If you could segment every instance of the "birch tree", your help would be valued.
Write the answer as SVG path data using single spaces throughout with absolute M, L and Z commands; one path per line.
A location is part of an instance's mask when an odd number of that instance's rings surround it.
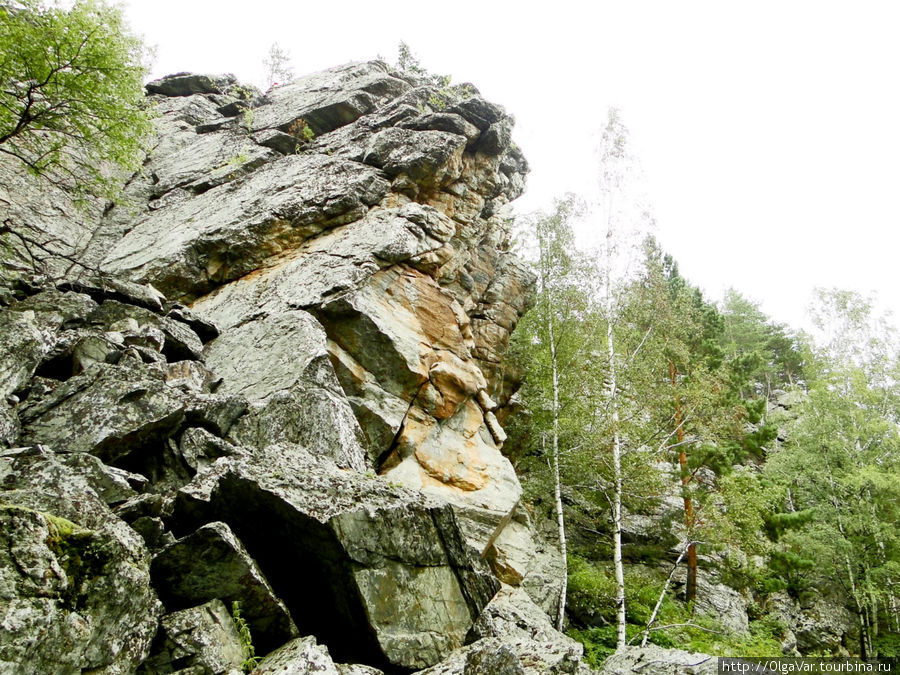
M 584 261 L 576 253 L 571 222 L 582 212 L 582 205 L 576 197 L 570 195 L 554 202 L 553 212 L 533 214 L 519 221 L 525 235 L 536 251 L 537 296 L 535 309 L 524 317 L 514 338 L 514 352 L 519 361 L 527 366 L 523 395 L 530 415 L 529 426 L 537 432 L 537 437 L 531 437 L 532 452 L 547 464 L 551 478 L 553 508 L 564 566 L 560 586 L 556 626 L 561 630 L 564 625 L 567 581 L 566 575 L 568 551 L 563 494 L 567 471 L 567 455 L 584 446 L 583 410 L 586 384 L 584 364 L 591 338 L 591 301 L 583 281 L 585 277 Z M 520 436 L 519 445 L 529 443 Z
M 615 327 L 618 316 L 617 293 L 633 270 L 638 243 L 650 220 L 649 211 L 639 197 L 640 167 L 629 146 L 629 134 L 617 109 L 609 109 L 607 124 L 603 132 L 599 148 L 598 203 L 598 222 L 605 239 L 600 252 L 602 261 L 603 293 L 606 326 L 605 347 L 607 362 L 607 381 L 606 394 L 610 417 L 612 472 L 612 496 L 611 501 L 613 544 L 613 563 L 616 585 L 617 649 L 625 648 L 627 639 L 626 630 L 625 583 L 622 545 L 623 501 L 624 492 L 623 473 L 623 444 L 618 383 L 620 367 L 620 356 L 617 348 Z
M 864 659 L 877 657 L 879 635 L 899 628 L 897 585 L 900 568 L 900 538 L 896 526 L 900 512 L 900 384 L 897 336 L 885 319 L 876 316 L 871 302 L 855 293 L 843 291 L 819 291 L 814 316 L 816 340 L 810 369 L 811 382 L 805 399 L 796 408 L 796 419 L 789 429 L 788 442 L 769 461 L 766 471 L 782 485 L 785 512 L 771 519 L 776 525 L 782 577 L 795 585 L 787 590 L 797 593 L 826 589 L 845 597 L 859 624 L 859 653 Z M 798 569 L 804 559 L 811 559 L 814 564 Z

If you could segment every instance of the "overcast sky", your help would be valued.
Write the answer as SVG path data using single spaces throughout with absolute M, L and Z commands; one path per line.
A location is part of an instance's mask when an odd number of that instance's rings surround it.
M 469 2 L 281 2 L 270 0 L 234 3 L 202 0 L 131 0 L 125 3 L 132 27 L 157 49 L 154 77 L 177 71 L 229 72 L 261 86 L 262 61 L 274 41 L 289 51 L 298 75 L 350 61 L 384 56 L 393 62 L 400 39 L 406 41 L 427 69 L 475 84 L 488 99 L 503 105 L 518 119 L 514 137 L 533 167 L 519 209 L 547 208 L 553 196 L 589 190 L 595 179 L 594 149 L 609 106 L 619 107 L 645 171 L 662 244 L 678 258 L 682 272 L 715 299 L 730 285 L 763 304 L 763 309 L 779 320 L 800 326 L 814 286 L 835 286 L 877 293 L 885 305 L 900 315 L 900 288 L 895 280 L 900 220 L 900 38 L 900 4 L 892 2 L 765 1 L 655 2 Z

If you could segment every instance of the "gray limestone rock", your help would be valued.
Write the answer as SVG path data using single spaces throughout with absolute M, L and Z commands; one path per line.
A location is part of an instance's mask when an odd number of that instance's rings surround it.
M 653 645 L 646 647 L 628 647 L 613 654 L 605 661 L 600 672 L 604 675 L 632 675 L 636 672 L 644 672 L 662 675 L 713 675 L 718 672 L 716 657 L 674 649 L 666 649 Z
M 264 658 L 252 672 L 256 675 L 305 675 L 309 673 L 320 673 L 324 675 L 343 675 L 332 660 L 326 647 L 317 643 L 315 638 L 310 636 L 292 640 Z
M 244 458 L 223 458 L 178 493 L 174 519 L 183 524 L 213 519 L 225 520 L 233 527 L 289 609 L 302 632 L 312 633 L 329 646 L 337 660 L 374 664 L 391 663 L 406 667 L 423 667 L 436 662 L 462 644 L 476 616 L 498 588 L 483 561 L 463 541 L 452 510 L 441 504 L 429 502 L 420 494 L 390 485 L 386 480 L 340 470 L 328 460 L 317 458 L 297 447 L 273 446 Z M 307 580 L 302 586 L 296 583 L 297 574 Z M 279 539 L 278 548 L 272 548 L 272 537 Z
M 566 645 L 558 641 L 542 642 L 525 639 L 511 639 L 485 638 L 477 641 L 455 652 L 439 664 L 421 671 L 419 675 L 558 675 L 562 674 L 589 675 L 594 671 L 581 662 L 581 644 Z
M 22 409 L 19 415 L 23 425 L 22 440 L 30 444 L 46 444 L 60 452 L 85 452 L 97 455 L 105 461 L 111 462 L 143 453 L 173 433 L 183 421 L 186 406 L 182 395 L 163 381 L 161 375 L 156 375 L 145 365 L 131 361 L 128 365 L 97 364 L 81 375 L 73 377 L 60 385 L 48 396 Z
M 160 141 L 145 168 L 152 178 L 152 196 L 158 199 L 177 188 L 182 188 L 194 194 L 199 194 L 219 185 L 235 180 L 254 171 L 264 164 L 281 156 L 280 151 L 255 143 L 244 128 L 227 128 L 199 135 L 191 128 L 183 129 L 178 132 L 161 135 Z
M 265 317 L 228 329 L 207 348 L 207 362 L 222 378 L 221 393 L 238 394 L 250 400 L 250 410 L 229 433 L 240 444 L 257 447 L 278 443 L 300 443 L 312 451 L 329 456 L 342 466 L 364 472 L 367 465 L 362 433 L 350 407 L 345 400 L 327 354 L 325 332 L 312 316 L 299 309 L 275 316 Z
M 845 635 L 853 629 L 855 620 L 839 600 L 825 596 L 817 596 L 810 604 L 802 605 L 782 590 L 770 595 L 767 599 L 766 609 L 787 627 L 784 645 L 786 651 L 797 650 L 801 653 L 824 652 L 838 653 L 843 645 Z
M 507 118 L 500 121 L 492 123 L 482 135 L 477 146 L 478 150 L 490 156 L 500 155 L 508 148 L 511 142 L 512 127 Z
M 37 450 L 0 457 L 0 606 L 0 671 L 14 672 L 25 663 L 37 673 L 92 671 L 114 673 L 132 673 L 148 652 L 161 608 L 150 585 L 149 556 L 140 538 L 111 512 L 79 472 L 57 461 L 51 452 Z
M 402 173 L 417 183 L 447 184 L 459 177 L 461 170 L 459 159 L 467 141 L 465 137 L 443 131 L 429 130 L 425 131 L 397 128 L 388 128 L 373 136 L 362 162 L 384 169 L 388 175 L 395 176 Z
M 221 94 L 236 83 L 236 78 L 231 74 L 216 76 L 188 73 L 184 72 L 171 75 L 152 81 L 146 85 L 147 92 L 151 94 L 159 94 L 172 97 L 177 96 L 189 96 L 195 94 Z
M 214 599 L 202 605 L 170 613 L 162 617 L 151 657 L 146 660 L 138 672 L 142 675 L 151 675 L 179 672 L 186 668 L 200 668 L 206 675 L 239 675 L 244 672 L 241 666 L 249 656 L 247 649 L 242 645 L 230 611 L 220 599 Z
M 177 298 L 194 298 L 220 284 L 251 272 L 267 258 L 327 228 L 359 219 L 383 196 L 388 186 L 375 172 L 357 164 L 327 157 L 292 155 L 267 164 L 243 179 L 214 188 L 198 196 L 152 212 L 138 222 L 106 257 L 102 267 L 109 273 L 151 283 L 168 295 Z
M 260 107 L 255 116 L 252 125 L 254 130 L 273 128 L 288 131 L 297 119 L 302 119 L 318 136 L 350 123 L 375 109 L 380 101 L 396 97 L 411 89 L 409 84 L 390 75 L 384 65 L 376 62 L 364 63 L 353 63 L 299 78 L 288 84 L 274 88 L 267 96 L 268 105 Z
M 33 444 L 0 453 L 3 502 L 64 517 L 129 554 L 135 567 L 104 583 L 145 610 L 141 619 L 125 612 L 110 624 L 129 644 L 100 672 L 131 672 L 145 656 L 160 613 L 137 581 L 146 585 L 148 545 L 156 555 L 153 578 L 169 609 L 144 672 L 226 673 L 238 658 L 220 600 L 240 599 L 261 654 L 301 634 L 316 637 L 291 642 L 279 652 L 298 673 L 317 667 L 344 674 L 427 668 L 444 661 L 450 672 L 578 672 L 578 648 L 551 629 L 543 613 L 555 610 L 559 562 L 517 507 L 522 487 L 499 448 L 518 374 L 503 361 L 511 332 L 527 306 L 533 278 L 511 254 L 504 209 L 523 190 L 527 163 L 509 138 L 513 120 L 471 88 L 451 98 L 428 82 L 374 62 L 347 64 L 273 88 L 263 97 L 232 78 L 183 73 L 148 84 L 157 135 L 142 172 L 127 182 L 128 205 L 93 204 L 77 212 L 66 199 L 48 198 L 0 157 L 0 193 L 15 223 L 59 242 L 55 260 L 37 275 L 13 247 L 0 268 L 2 298 L 43 290 L 0 311 L 0 445 Z M 33 642 L 51 613 L 17 633 Z M 66 255 L 79 255 L 82 266 L 68 274 Z M 511 585 L 492 602 L 501 580 Z M 105 633 L 102 650 L 115 651 Z
M 460 136 L 464 136 L 470 144 L 477 140 L 481 133 L 479 129 L 459 115 L 452 113 L 437 112 L 421 115 L 401 121 L 397 126 L 404 128 L 420 130 L 434 130 L 448 132 Z
M 17 415 L 5 401 L 0 400 L 0 448 L 9 447 L 14 447 L 18 442 L 20 431 L 20 425 Z
M 487 130 L 491 125 L 504 119 L 507 116 L 500 106 L 493 104 L 478 96 L 473 96 L 462 100 L 452 105 L 446 112 L 458 114 L 483 131 Z
M 8 311 L 0 313 L 0 398 L 5 398 L 22 387 L 33 374 L 41 360 L 51 349 L 54 343 L 53 333 L 37 323 L 34 311 Z

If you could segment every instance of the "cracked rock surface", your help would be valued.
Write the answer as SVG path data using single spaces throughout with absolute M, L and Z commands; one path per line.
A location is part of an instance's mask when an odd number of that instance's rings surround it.
M 0 160 L 0 192 L 15 226 L 51 241 L 39 266 L 10 238 L 0 250 L 0 583 L 0 664 L 13 672 L 236 673 L 250 656 L 244 626 L 260 659 L 257 673 L 582 672 L 580 646 L 552 629 L 561 574 L 559 553 L 533 527 L 514 469 L 503 452 L 505 419 L 519 379 L 504 361 L 511 333 L 530 303 L 532 276 L 511 253 L 505 206 L 523 192 L 527 163 L 511 140 L 512 117 L 470 88 L 440 93 L 417 78 L 373 62 L 348 64 L 304 77 L 263 95 L 227 76 L 182 73 L 147 84 L 148 100 L 157 109 L 156 138 L 141 172 L 127 180 L 123 202 L 75 208 L 63 195 L 50 196 L 7 160 Z

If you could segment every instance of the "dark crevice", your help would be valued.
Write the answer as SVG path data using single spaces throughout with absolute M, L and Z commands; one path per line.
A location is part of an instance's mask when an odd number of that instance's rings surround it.
M 63 382 L 75 375 L 75 364 L 73 359 L 71 353 L 63 353 L 58 355 L 44 360 L 35 371 L 34 377 L 42 377 Z
M 332 530 L 326 525 L 299 512 L 276 495 L 259 487 L 256 483 L 227 474 L 221 479 L 208 507 L 182 502 L 176 510 L 176 521 L 183 514 L 190 520 L 222 520 L 230 526 L 259 566 L 278 597 L 285 603 L 301 635 L 313 635 L 326 646 L 335 662 L 368 664 L 392 674 L 408 673 L 393 666 L 386 660 L 368 620 L 354 577 L 355 565 L 349 558 Z
M 375 463 L 375 468 L 377 472 L 391 468 L 396 464 L 389 461 L 398 446 L 400 438 L 405 428 L 406 421 L 423 387 L 429 381 L 425 380 L 418 388 L 413 396 L 394 436 L 388 448 L 379 455 Z
M 92 453 L 109 465 L 143 475 L 153 482 L 159 480 L 173 467 L 168 465 L 165 457 L 168 446 L 167 441 L 181 426 L 184 420 L 184 411 L 177 411 L 121 437 L 109 437 L 97 445 Z
M 176 340 L 167 332 L 166 337 L 161 353 L 166 359 L 168 363 L 173 363 L 179 361 L 197 361 L 197 356 L 193 351 L 189 349 L 182 343 Z

